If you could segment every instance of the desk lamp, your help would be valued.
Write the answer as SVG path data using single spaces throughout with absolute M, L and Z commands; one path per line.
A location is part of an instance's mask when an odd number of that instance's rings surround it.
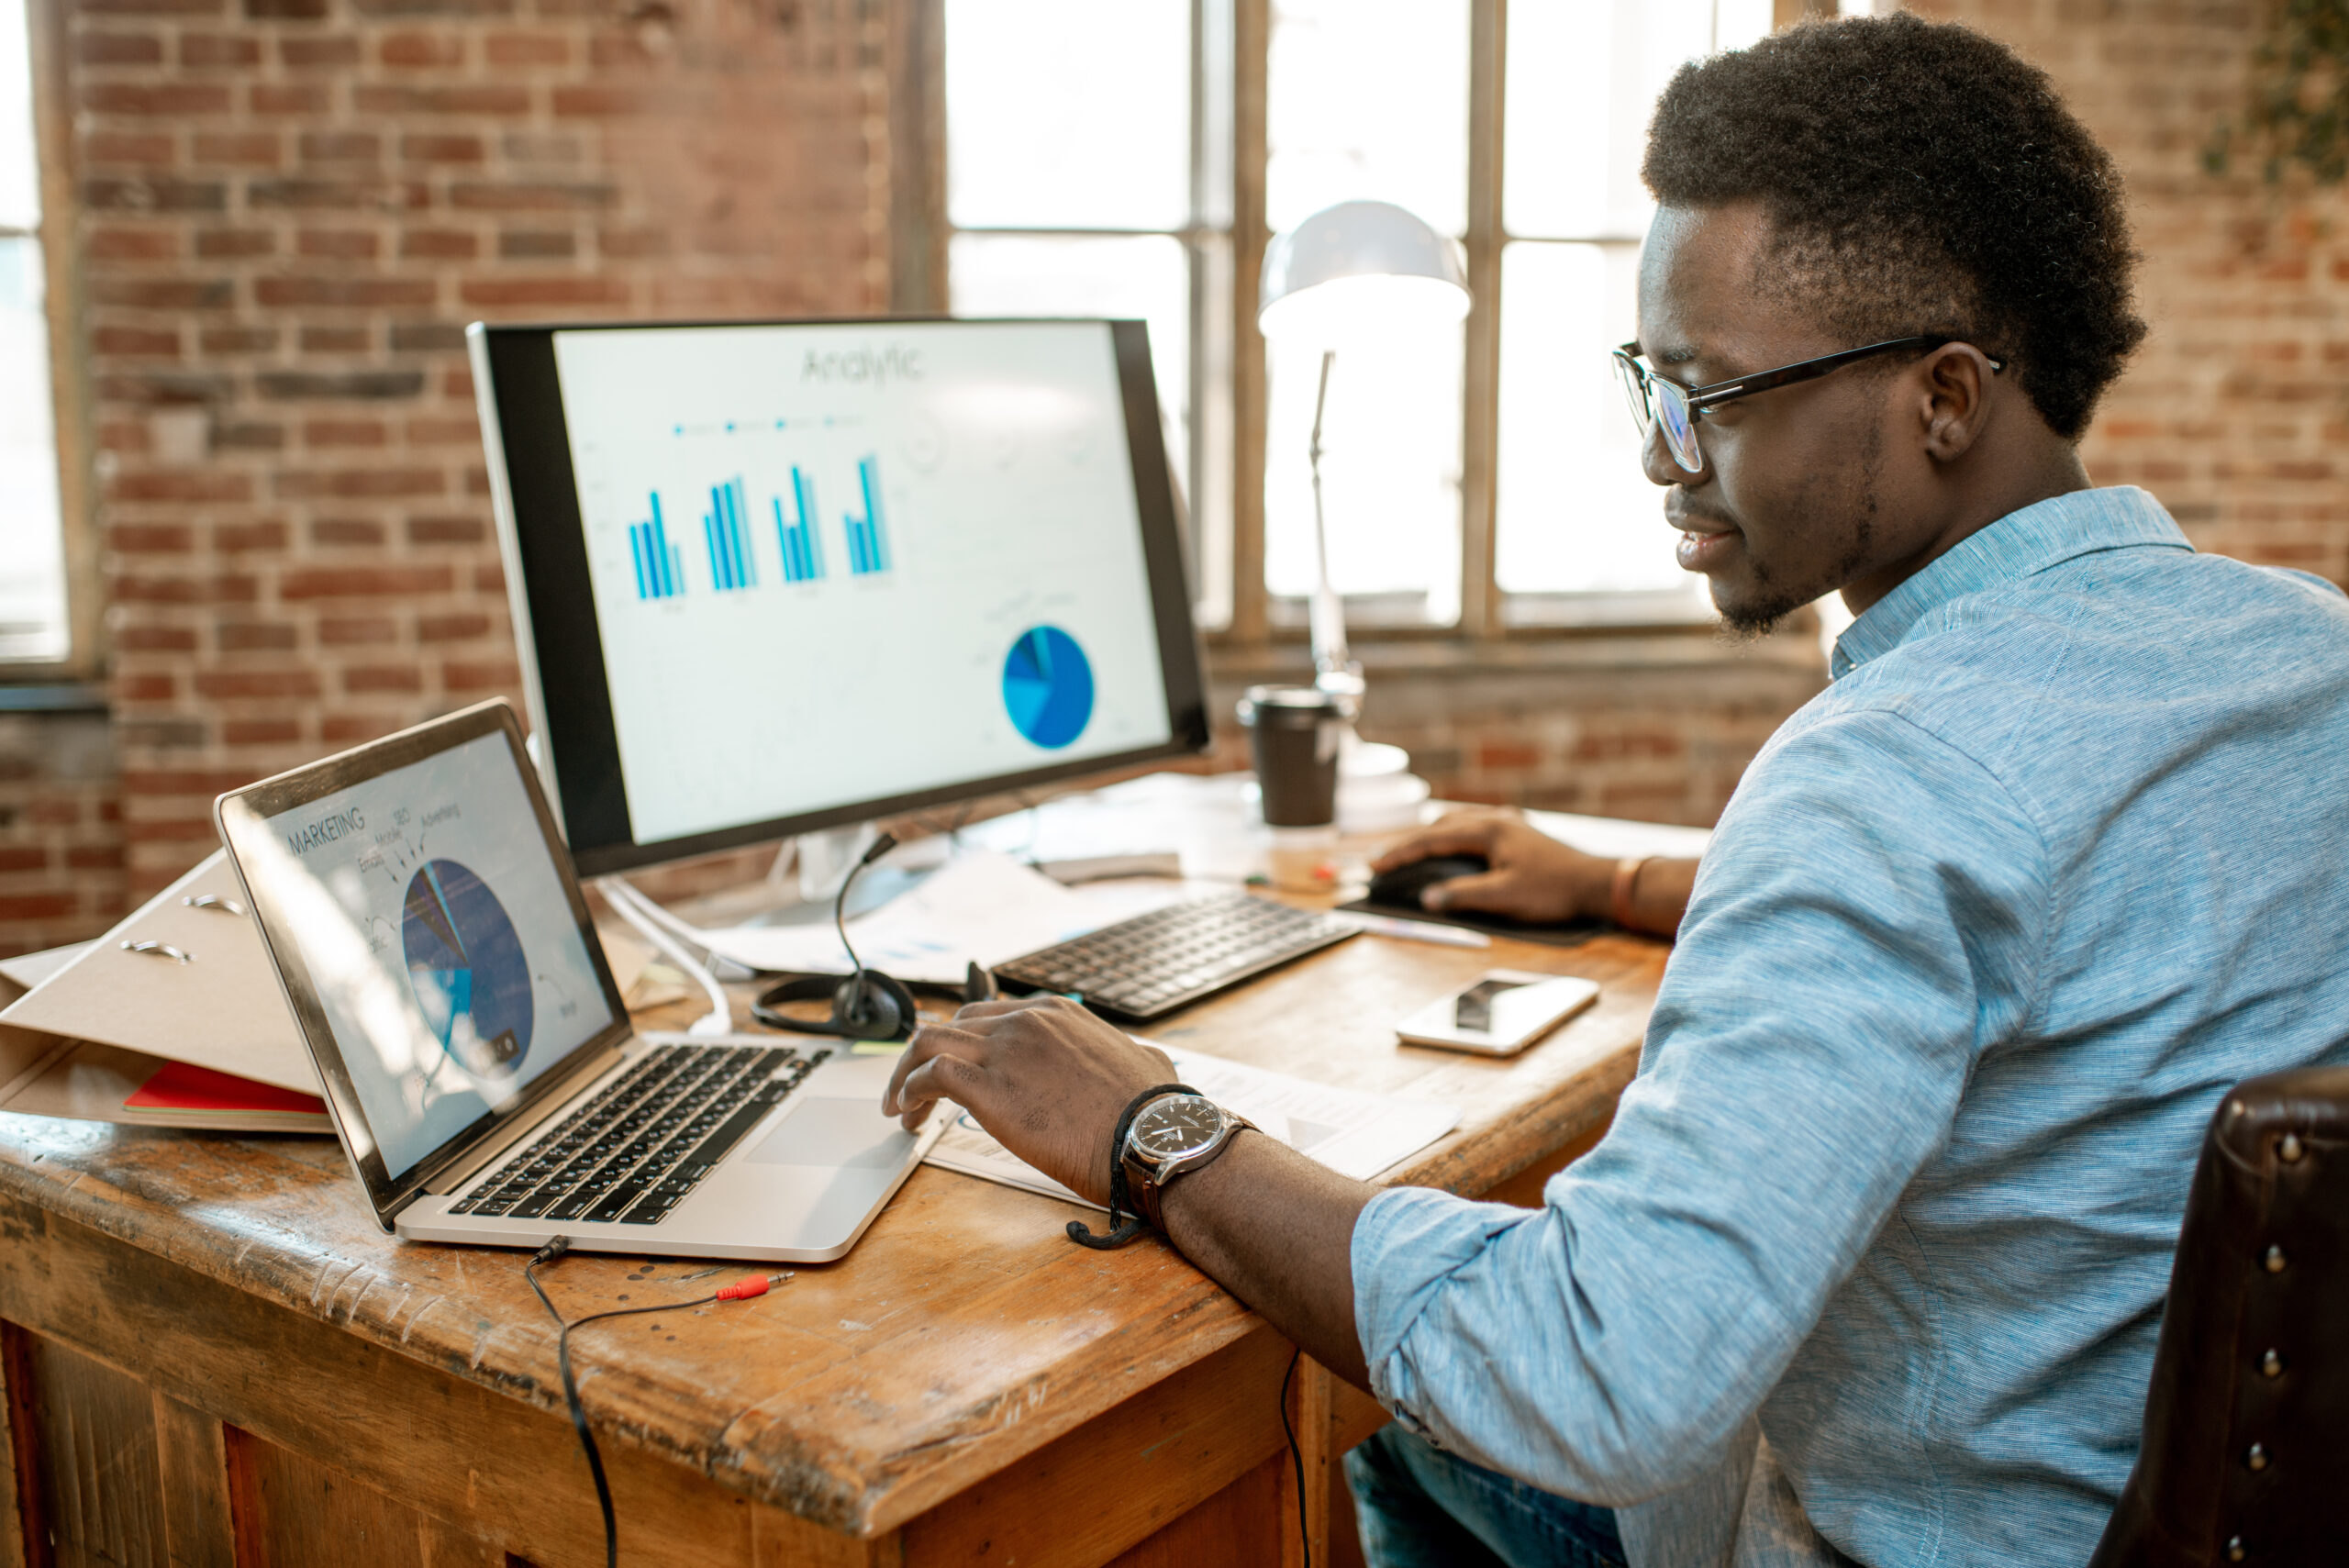
M 1337 699 L 1348 721 L 1341 774 L 1356 776 L 1400 773 L 1407 762 L 1397 749 L 1364 747 L 1351 732 L 1364 688 L 1360 665 L 1350 657 L 1341 599 L 1330 584 L 1321 477 L 1322 431 L 1330 380 L 1339 348 L 1405 330 L 1446 328 L 1464 318 L 1471 302 L 1459 245 L 1411 212 L 1389 202 L 1344 202 L 1315 213 L 1273 242 L 1265 256 L 1260 286 L 1259 328 L 1267 338 L 1318 346 L 1322 352 L 1308 455 L 1314 503 L 1316 579 L 1308 614 L 1316 686 Z
M 1364 688 L 1360 670 L 1348 651 L 1341 604 L 1330 583 L 1321 484 L 1322 427 L 1330 380 L 1338 348 L 1404 328 L 1443 327 L 1462 320 L 1471 305 L 1459 246 L 1414 214 L 1391 203 L 1353 200 L 1320 210 L 1273 242 L 1265 256 L 1260 289 L 1259 327 L 1266 337 L 1317 345 L 1323 350 L 1308 455 L 1313 488 L 1317 574 L 1308 619 L 1318 687 L 1356 704 Z

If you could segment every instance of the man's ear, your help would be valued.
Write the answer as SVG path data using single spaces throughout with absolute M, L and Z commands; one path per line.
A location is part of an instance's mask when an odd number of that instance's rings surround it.
M 1970 344 L 1952 343 L 1932 352 L 1916 369 L 1917 405 L 1926 454 L 1938 462 L 1953 462 L 1969 450 L 1987 423 L 1991 379 L 1996 373 L 1988 358 Z

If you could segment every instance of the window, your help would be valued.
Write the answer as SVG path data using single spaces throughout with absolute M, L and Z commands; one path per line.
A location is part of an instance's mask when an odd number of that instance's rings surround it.
M 72 642 L 42 233 L 41 185 L 36 147 L 29 23 L 23 0 L 0 0 L 0 664 L 54 663 L 68 658 Z
M 1637 253 L 1653 206 L 1638 175 L 1654 98 L 1685 59 L 1750 42 L 1770 30 L 1771 6 L 1735 0 L 1517 0 L 1510 5 L 1502 182 L 1495 497 L 1495 573 L 1506 618 L 1514 623 L 1703 615 L 1706 606 L 1697 581 L 1677 569 L 1654 489 L 1639 469 L 1637 436 L 1614 384 L 1596 373 L 1609 350 L 1634 336 Z
M 1208 624 L 1228 620 L 1230 594 L 1230 11 L 1186 0 L 945 0 L 949 305 L 956 314 L 974 316 L 1097 315 L 1143 318 L 1148 324 L 1171 464 L 1189 507 L 1193 583 Z
M 1336 202 L 1368 197 L 1397 202 L 1448 234 L 1464 235 L 1469 220 L 1470 6 L 1467 0 L 1275 0 L 1270 8 L 1264 191 L 1267 227 L 1277 234 Z M 1463 328 L 1342 347 L 1333 364 L 1324 426 L 1323 481 L 1332 584 L 1348 598 L 1355 625 L 1453 623 L 1461 598 Z M 1313 346 L 1265 345 L 1264 584 L 1284 620 L 1298 619 L 1315 580 L 1308 446 L 1321 359 Z
M 1544 627 L 1708 619 L 1700 587 L 1679 571 L 1604 355 L 1631 335 L 1637 250 L 1652 209 L 1637 172 L 1653 98 L 1683 60 L 1758 39 L 1772 26 L 1773 0 L 943 0 L 949 295 L 956 314 L 1118 314 L 1149 320 L 1174 468 L 1188 498 L 1201 619 L 1249 639 L 1302 620 L 1314 570 L 1308 450 L 1319 355 L 1265 345 L 1253 330 L 1254 282 L 1269 238 L 1334 202 L 1366 197 L 1398 203 L 1462 240 L 1477 304 L 1460 328 L 1341 350 L 1330 380 L 1322 460 L 1333 576 L 1354 626 L 1481 635 Z

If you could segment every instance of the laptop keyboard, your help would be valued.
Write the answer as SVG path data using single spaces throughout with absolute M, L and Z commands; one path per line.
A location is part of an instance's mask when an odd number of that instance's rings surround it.
M 552 1132 L 494 1171 L 450 1208 L 455 1214 L 589 1223 L 658 1224 L 745 1135 L 831 1053 L 822 1049 L 804 1055 L 793 1048 L 659 1046 L 556 1126 Z

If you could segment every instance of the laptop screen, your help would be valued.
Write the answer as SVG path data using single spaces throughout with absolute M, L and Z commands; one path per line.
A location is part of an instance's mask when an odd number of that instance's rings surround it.
M 615 1021 L 506 733 L 498 729 L 262 818 L 267 831 L 239 837 L 239 865 L 257 898 L 270 901 L 292 935 L 388 1177 L 395 1180 L 486 1114 L 512 1104 L 535 1079 Z M 363 1129 L 346 1126 L 356 1157 Z

